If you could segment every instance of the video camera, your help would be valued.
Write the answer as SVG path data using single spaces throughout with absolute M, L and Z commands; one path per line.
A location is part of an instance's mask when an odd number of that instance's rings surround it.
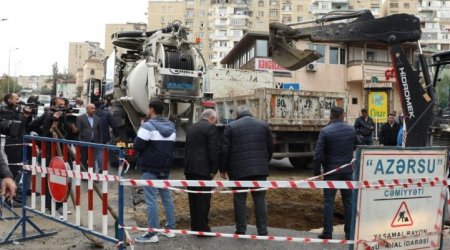
M 19 120 L 15 120 L 11 119 L 11 112 L 13 111 L 7 110 L 5 106 L 0 106 L 0 134 L 13 137 L 18 137 L 23 135 L 25 131 L 24 127 L 21 121 Z
M 35 115 L 38 113 L 38 103 L 29 103 L 19 102 L 20 108 L 19 106 L 19 111 L 23 113 L 25 113 Z

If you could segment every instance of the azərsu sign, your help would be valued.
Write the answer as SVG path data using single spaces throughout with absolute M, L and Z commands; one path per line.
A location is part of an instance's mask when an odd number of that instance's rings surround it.
M 366 166 L 371 167 L 374 165 L 373 170 L 373 175 L 384 175 L 407 174 L 431 174 L 435 173 L 436 169 L 436 165 L 442 165 L 442 159 L 400 159 L 388 158 L 386 159 L 379 159 L 374 162 L 372 160 L 368 160 Z
M 370 249 L 394 249 L 398 250 L 427 249 L 439 249 L 442 236 L 439 232 L 442 227 L 442 213 L 437 212 L 443 208 L 445 200 L 440 197 L 446 192 L 446 186 L 438 184 L 432 185 L 393 185 L 397 181 L 403 184 L 413 179 L 414 184 L 424 179 L 431 180 L 438 178 L 442 180 L 447 178 L 446 174 L 448 158 L 448 152 L 444 147 L 417 148 L 371 147 L 364 146 L 357 150 L 357 162 L 355 168 L 355 175 L 359 181 L 367 181 L 373 183 L 383 182 L 386 188 L 376 188 L 360 189 L 355 191 L 354 200 L 352 237 L 356 240 L 363 240 L 367 241 L 380 240 L 370 244 L 369 248 L 363 243 L 355 245 L 353 249 L 365 250 Z

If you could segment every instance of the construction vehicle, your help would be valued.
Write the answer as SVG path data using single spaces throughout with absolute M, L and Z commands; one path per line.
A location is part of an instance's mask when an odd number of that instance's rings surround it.
M 405 145 L 413 147 L 422 147 L 429 144 L 429 129 L 432 123 L 434 113 L 436 109 L 434 89 L 439 78 L 436 74 L 432 81 L 426 57 L 423 53 L 419 41 L 421 37 L 420 19 L 410 14 L 396 14 L 376 19 L 369 10 L 355 12 L 339 11 L 331 12 L 316 20 L 292 24 L 270 23 L 270 41 L 273 59 L 279 64 L 289 70 L 295 70 L 305 66 L 321 57 L 321 53 L 311 50 L 302 51 L 296 48 L 295 42 L 299 40 L 308 40 L 312 42 L 377 42 L 389 45 L 390 53 L 401 98 L 401 104 L 405 117 L 406 131 L 407 135 Z M 414 70 L 409 62 L 401 45 L 408 42 L 416 42 L 419 50 L 418 59 L 419 65 Z M 439 67 L 450 63 L 449 56 L 450 52 L 441 52 L 440 56 L 434 56 L 432 66 Z M 297 25 L 308 27 L 292 28 Z M 439 74 L 439 68 L 435 71 Z
M 116 144 L 124 148 L 131 161 L 134 155 L 132 144 L 140 125 L 147 115 L 149 99 L 158 98 L 163 100 L 165 104 L 164 117 L 168 118 L 176 124 L 176 139 L 175 146 L 176 150 L 174 154 L 176 158 L 183 157 L 186 132 L 190 125 L 197 120 L 204 106 L 210 106 L 210 102 L 204 101 L 203 92 L 203 76 L 206 66 L 204 61 L 192 42 L 188 42 L 185 28 L 178 22 L 174 22 L 170 27 L 152 31 L 129 31 L 117 32 L 112 35 L 112 43 L 116 46 L 116 50 L 106 61 L 105 88 L 105 94 L 111 94 L 113 101 L 110 110 L 119 125 L 120 134 Z
M 210 70 L 207 76 L 209 86 L 214 93 L 214 100 L 218 117 L 218 122 L 225 125 L 236 118 L 235 111 L 240 104 L 248 106 L 253 116 L 268 123 L 272 131 L 274 146 L 273 158 L 278 159 L 288 157 L 292 166 L 296 168 L 306 168 L 312 161 L 314 150 L 314 145 L 317 140 L 320 130 L 329 123 L 330 109 L 335 106 L 344 107 L 347 103 L 347 94 L 330 92 L 314 91 L 298 91 L 276 88 L 273 78 L 273 71 L 255 71 L 227 69 Z

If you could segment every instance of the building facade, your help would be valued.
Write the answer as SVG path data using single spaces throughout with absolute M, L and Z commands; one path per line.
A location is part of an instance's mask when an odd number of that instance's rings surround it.
M 105 41 L 104 56 L 108 56 L 112 54 L 114 45 L 112 43 L 112 34 L 116 32 L 123 31 L 146 31 L 148 26 L 144 23 L 127 23 L 123 24 L 106 24 L 105 27 L 105 38 L 104 43 Z
M 18 80 L 18 84 L 24 88 L 35 90 L 40 90 L 46 83 L 49 79 L 52 79 L 52 76 L 48 75 L 41 75 L 39 76 L 19 76 L 17 80 Z
M 98 42 L 84 41 L 86 42 L 73 42 L 69 43 L 69 55 L 68 70 L 68 74 L 75 75 L 78 69 L 83 67 L 85 61 L 91 58 L 104 58 L 105 55 L 104 50 L 100 47 L 100 43 Z

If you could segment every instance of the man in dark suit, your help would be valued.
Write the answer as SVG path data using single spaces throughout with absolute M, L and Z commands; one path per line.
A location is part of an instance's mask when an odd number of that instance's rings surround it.
M 86 114 L 80 115 L 77 119 L 78 139 L 85 142 L 100 143 L 100 119 L 94 115 L 95 111 L 95 104 L 86 104 Z M 84 166 L 88 166 L 87 164 L 88 156 L 88 152 L 87 147 L 82 147 L 81 152 L 81 160 Z M 95 155 L 99 155 L 101 150 L 95 150 Z M 101 169 L 102 166 L 97 166 L 96 172 Z
M 218 171 L 219 151 L 219 138 L 217 129 L 215 125 L 217 122 L 217 112 L 211 109 L 207 109 L 202 113 L 200 121 L 191 126 L 187 133 L 186 140 L 185 170 L 184 172 L 187 180 L 212 180 L 217 172 Z M 208 218 L 210 207 L 211 194 L 207 193 L 203 194 L 188 193 L 191 222 L 191 231 L 197 231 L 210 232 L 211 230 L 208 224 Z M 189 187 L 189 190 L 198 191 L 211 191 L 211 187 Z

